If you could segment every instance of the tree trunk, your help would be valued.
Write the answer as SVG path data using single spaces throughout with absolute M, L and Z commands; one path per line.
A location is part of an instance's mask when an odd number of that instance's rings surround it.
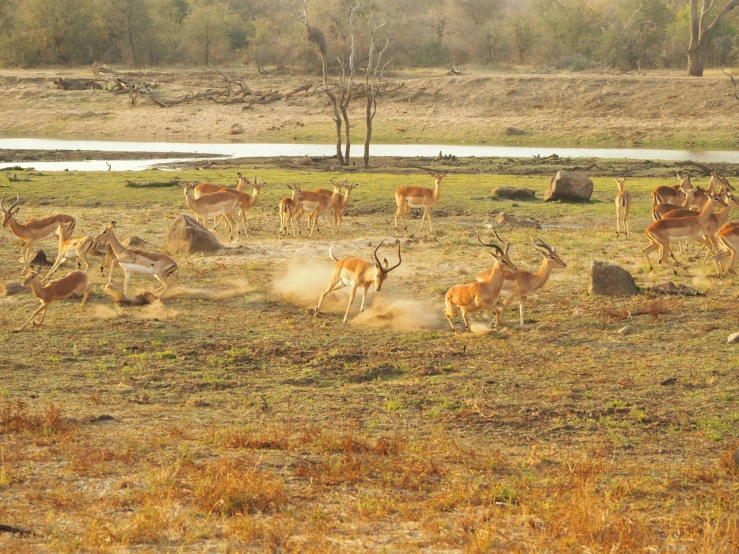
M 705 47 L 703 45 L 699 45 L 698 47 L 688 50 L 688 74 L 691 76 L 702 77 L 704 70 Z
M 341 111 L 344 122 L 345 130 L 345 138 L 346 142 L 345 147 L 344 162 L 347 167 L 350 163 L 350 151 L 351 147 L 350 128 L 350 122 L 346 107 L 342 107 Z
M 338 162 L 340 166 L 344 166 L 345 163 L 342 152 L 342 121 L 340 117 L 335 117 L 336 131 L 336 137 L 337 135 L 336 144 L 336 153 Z
M 368 101 L 366 115 L 366 132 L 365 136 L 364 147 L 363 164 L 364 168 L 369 168 L 370 149 L 370 145 L 372 136 L 372 130 L 373 118 L 371 112 L 371 104 L 368 98 Z

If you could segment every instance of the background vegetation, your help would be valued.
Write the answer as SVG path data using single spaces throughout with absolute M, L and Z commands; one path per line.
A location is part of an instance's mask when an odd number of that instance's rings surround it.
M 420 66 L 524 64 L 577 70 L 606 66 L 624 69 L 684 67 L 690 32 L 688 3 L 683 0 L 377 0 L 363 2 L 361 16 L 365 21 L 356 27 L 366 32 L 366 20 L 373 11 L 380 22 L 388 19 L 389 53 L 395 65 Z M 304 27 L 299 24 L 288 0 L 277 2 L 270 0 L 0 0 L 0 66 L 28 67 L 53 64 L 123 63 L 132 66 L 153 66 L 169 64 L 202 64 L 249 63 L 264 66 L 292 67 L 310 71 L 319 68 L 318 54 L 303 38 Z M 328 0 L 308 4 L 312 24 L 324 31 L 331 61 L 348 50 L 348 15 L 354 0 Z M 739 30 L 735 15 L 729 14 L 712 37 L 707 65 L 730 65 L 737 59 Z M 366 56 L 366 44 L 359 44 L 358 51 Z

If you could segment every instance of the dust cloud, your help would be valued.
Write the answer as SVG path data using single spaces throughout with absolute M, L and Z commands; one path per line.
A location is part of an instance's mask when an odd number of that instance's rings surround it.
M 177 284 L 166 290 L 162 298 L 169 299 L 186 296 L 211 300 L 219 300 L 241 296 L 248 293 L 252 292 L 257 289 L 247 281 L 243 279 L 235 279 L 228 281 L 227 288 L 207 288 L 193 287 Z
M 288 263 L 283 275 L 273 282 L 273 289 L 279 295 L 292 302 L 305 307 L 315 307 L 322 291 L 329 283 L 333 270 L 330 265 L 314 261 L 310 262 L 293 261 Z M 322 307 L 322 311 L 337 311 L 344 302 L 344 307 L 348 297 L 348 287 L 327 296 Z
M 119 317 L 120 314 L 114 309 L 108 306 L 96 305 L 92 311 L 92 316 L 97 319 L 110 319 L 114 318 Z
M 349 321 L 352 325 L 365 326 L 377 328 L 389 328 L 398 332 L 415 331 L 426 329 L 433 329 L 439 327 L 441 310 L 438 315 L 422 302 L 404 299 L 400 300 L 384 297 L 381 293 L 372 299 L 372 306 Z M 356 309 L 359 309 L 359 299 L 355 299 Z

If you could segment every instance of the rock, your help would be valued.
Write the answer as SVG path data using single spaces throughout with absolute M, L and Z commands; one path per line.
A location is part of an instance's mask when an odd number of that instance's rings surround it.
M 244 133 L 244 129 L 243 128 L 240 124 L 236 123 L 237 124 L 232 125 L 230 130 L 230 134 L 233 135 L 239 135 Z
M 592 295 L 611 296 L 632 296 L 638 294 L 639 290 L 633 278 L 629 272 L 621 267 L 615 264 L 607 262 L 593 261 L 590 267 L 590 271 L 588 289 L 588 294 Z
M 496 215 L 495 220 L 499 225 L 506 225 L 510 227 L 521 227 L 541 229 L 541 225 L 536 219 L 525 217 L 521 217 L 511 214 L 502 212 Z
M 122 243 L 125 246 L 131 248 L 151 248 L 152 244 L 145 240 L 139 237 L 134 235 L 123 240 Z
M 593 182 L 585 173 L 560 170 L 555 176 L 550 179 L 545 195 L 544 201 L 560 200 L 567 201 L 589 201 L 593 191 Z
M 517 136 L 526 135 L 527 133 L 526 131 L 518 128 L 512 127 L 507 127 L 505 130 L 505 135 L 508 136 Z
M 739 343 L 739 332 L 736 332 L 728 336 L 727 343 L 728 344 L 734 344 Z
M 8 281 L 0 285 L 0 296 L 10 296 L 20 294 L 28 291 L 30 289 L 21 283 L 16 281 Z
M 30 262 L 30 266 L 41 266 L 46 265 L 50 266 L 54 264 L 49 261 L 44 251 L 42 250 L 38 250 L 33 257 Z
M 618 330 L 617 333 L 622 335 L 631 334 L 633 330 L 634 329 L 630 326 L 628 325 Z
M 168 232 L 165 250 L 170 254 L 200 252 L 215 252 L 223 247 L 216 237 L 206 228 L 187 215 L 182 215 L 177 218 Z
M 492 191 L 492 195 L 498 198 L 519 199 L 530 199 L 535 197 L 535 191 L 532 189 L 511 187 L 505 186 L 503 187 L 499 187 Z

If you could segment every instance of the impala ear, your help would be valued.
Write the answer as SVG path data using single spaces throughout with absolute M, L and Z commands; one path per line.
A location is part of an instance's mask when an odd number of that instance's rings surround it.
M 383 261 L 383 268 L 386 269 L 388 268 L 389 264 L 387 258 L 384 258 Z

